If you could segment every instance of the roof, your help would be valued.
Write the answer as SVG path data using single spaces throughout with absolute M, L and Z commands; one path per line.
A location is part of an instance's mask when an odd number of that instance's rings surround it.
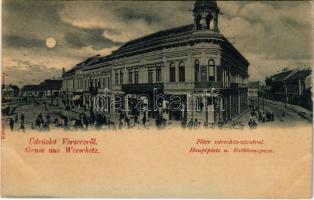
M 25 91 L 42 91 L 43 89 L 44 88 L 40 85 L 26 85 L 20 90 Z
M 292 75 L 288 78 L 287 77 L 286 81 L 303 80 L 307 78 L 307 77 L 311 75 L 311 70 L 307 69 L 308 70 L 302 70 L 298 71 Z
M 279 73 L 272 76 L 271 78 L 273 82 L 277 82 L 284 81 L 284 79 L 294 70 L 287 70 L 289 71 L 284 71 Z
M 45 90 L 60 90 L 62 87 L 62 80 L 53 80 L 47 79 L 49 80 L 45 80 L 42 84 L 41 82 L 41 85 L 44 91 Z
M 271 77 L 273 82 L 293 81 L 298 80 L 302 80 L 306 79 L 310 74 L 311 76 L 311 71 L 310 69 L 298 70 L 300 69 L 296 69 L 294 70 L 290 70 L 286 71 L 276 74 Z
M 259 88 L 260 84 L 260 82 L 258 81 L 252 81 L 254 82 L 249 82 L 248 85 L 249 88 Z
M 194 11 L 198 11 L 199 10 L 201 11 L 205 9 L 218 9 L 218 6 L 216 1 L 206 0 L 196 0 L 194 6 Z
M 46 80 L 40 84 L 38 85 L 26 85 L 20 90 L 25 91 L 37 91 L 54 90 L 60 90 L 62 86 L 62 80 L 53 80 L 47 79 L 49 80 Z
M 170 29 L 157 32 L 143 37 L 137 38 L 139 39 L 132 40 L 128 42 L 121 47 L 116 51 L 118 51 L 131 47 L 135 45 L 142 44 L 140 43 L 146 42 L 150 40 L 161 38 L 165 36 L 169 36 L 168 37 L 174 34 L 182 33 L 192 31 L 194 27 L 193 23 L 188 25 L 182 26 Z
M 13 84 L 6 85 L 2 84 L 2 90 L 5 89 L 10 89 L 10 88 L 15 91 L 18 91 L 19 89 L 19 87 L 15 85 L 11 85 Z
M 194 29 L 194 24 L 186 25 L 161 31 L 130 41 L 126 43 L 117 50 L 112 52 L 112 54 L 104 57 L 97 56 L 89 58 L 83 62 L 77 65 L 66 73 L 64 73 L 62 77 L 73 75 L 77 69 L 79 69 L 82 67 L 83 70 L 87 70 L 97 68 L 101 65 L 98 64 L 104 63 L 108 61 L 125 57 L 136 55 L 143 53 L 148 52 L 159 50 L 173 46 L 178 46 L 186 44 L 194 44 L 195 41 L 207 41 L 212 40 L 221 42 L 223 46 L 233 52 L 247 65 L 249 65 L 249 63 L 241 53 L 221 34 L 217 32 L 212 31 L 206 32 L 201 31 L 195 32 Z

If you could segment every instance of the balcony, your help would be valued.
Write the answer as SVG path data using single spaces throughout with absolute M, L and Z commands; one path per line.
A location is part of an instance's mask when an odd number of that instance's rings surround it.
M 157 91 L 163 91 L 164 89 L 164 84 L 162 83 L 144 83 L 142 84 L 125 84 L 121 85 L 121 89 L 123 92 L 130 93 L 139 93 L 153 92 L 154 89 L 157 89 Z
M 217 82 L 211 81 L 213 82 L 195 82 L 195 88 L 203 88 L 201 89 L 210 88 L 222 88 L 222 82 Z

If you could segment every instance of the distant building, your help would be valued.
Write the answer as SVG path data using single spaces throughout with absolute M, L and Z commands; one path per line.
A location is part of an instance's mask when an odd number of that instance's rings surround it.
M 26 85 L 22 88 L 20 92 L 20 96 L 25 97 L 44 98 L 48 98 L 57 97 L 60 95 L 62 86 L 62 80 L 54 80 L 48 79 L 37 85 Z
M 62 85 L 62 80 L 54 80 L 48 79 L 41 83 L 40 86 L 41 86 L 44 93 L 43 92 L 44 97 L 55 97 L 59 96 L 61 91 Z
M 250 105 L 257 105 L 258 103 L 258 101 L 257 103 L 259 95 L 260 89 L 260 83 L 259 81 L 255 81 L 253 82 L 249 82 L 248 85 L 248 100 Z
M 305 101 L 312 101 L 310 96 L 308 97 L 304 97 L 305 93 L 309 90 L 309 93 L 312 86 L 311 80 L 311 76 L 312 72 L 310 69 L 296 69 L 292 70 L 287 70 L 274 75 L 266 79 L 266 85 L 269 89 L 269 98 L 273 100 L 285 102 L 290 104 L 303 105 Z M 307 100 L 303 98 L 310 98 Z
M 20 91 L 20 96 L 23 97 L 27 97 L 38 98 L 43 97 L 44 93 L 43 87 L 39 85 L 25 85 Z
M 15 85 L 10 84 L 8 85 L 3 84 L 2 87 L 1 93 L 2 97 L 2 101 L 5 101 L 10 100 L 17 97 L 19 92 L 19 87 Z

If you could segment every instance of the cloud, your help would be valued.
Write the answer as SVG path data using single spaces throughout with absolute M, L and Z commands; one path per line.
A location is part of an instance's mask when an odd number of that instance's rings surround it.
M 48 67 L 31 61 L 27 61 L 18 59 L 9 59 L 7 57 L 2 62 L 9 67 L 3 68 L 3 72 L 7 74 L 6 81 L 7 84 L 16 84 L 22 86 L 20 85 L 29 84 L 37 84 L 45 79 L 48 79 L 53 77 L 57 78 L 61 76 L 61 70 L 52 67 Z
M 24 36 L 16 35 L 4 35 L 3 40 L 3 47 L 23 47 L 27 48 L 38 47 L 44 47 L 44 41 L 41 40 L 36 38 L 29 38 Z
M 118 43 L 106 38 L 102 36 L 103 31 L 98 29 L 83 29 L 83 30 L 75 32 L 69 32 L 65 33 L 65 37 L 64 38 L 65 40 L 71 47 L 76 48 L 80 48 L 84 47 L 91 46 L 96 50 L 99 50 L 105 48 L 109 48 L 115 45 L 121 45 L 121 43 Z
M 98 54 L 107 55 L 126 42 L 158 31 L 193 23 L 192 12 L 188 10 L 193 8 L 194 1 L 42 1 L 30 0 L 26 2 L 17 0 L 6 0 L 3 4 L 3 49 L 4 69 L 11 73 L 12 80 L 28 82 L 34 79 L 42 79 L 48 75 L 43 73 L 45 70 L 57 75 L 64 66 L 67 70 L 88 57 Z M 270 73 L 274 73 L 284 67 L 291 67 L 312 64 L 313 59 L 312 12 L 312 3 L 307 1 L 218 1 L 219 5 L 223 14 L 219 16 L 219 24 L 220 30 L 251 63 L 249 70 L 251 80 L 262 79 Z M 56 48 L 48 49 L 45 45 L 44 40 L 49 37 L 54 37 L 57 42 Z M 41 73 L 34 72 L 34 68 Z
M 312 23 L 308 20 L 312 18 L 309 2 L 294 2 L 292 6 L 287 6 L 286 4 L 292 5 L 290 2 L 278 2 L 274 4 L 273 2 L 264 2 L 242 2 L 236 5 L 234 3 L 224 2 L 221 4 L 221 8 L 224 12 L 224 15 L 220 17 L 220 28 L 222 33 L 231 40 L 241 53 L 248 59 L 251 64 L 249 68 L 250 79 L 255 80 L 261 80 L 267 75 L 271 73 L 275 73 L 285 67 L 291 68 L 304 65 L 311 66 L 313 61 L 313 46 Z M 236 8 L 233 11 L 232 7 Z
M 189 7 L 186 3 L 174 2 L 168 2 L 158 3 L 149 1 L 144 3 L 142 2 L 130 2 L 126 1 L 117 3 L 112 1 L 105 2 L 85 2 L 79 5 L 74 3 L 67 3 L 59 12 L 60 19 L 69 24 L 75 27 L 87 29 L 102 29 L 104 37 L 118 43 L 123 43 L 154 32 L 170 27 L 183 25 L 187 23 L 187 22 L 192 23 L 192 19 L 191 15 L 187 18 L 190 20 L 185 20 L 187 12 L 186 12 Z M 183 9 L 184 17 L 180 16 L 178 9 L 182 10 L 181 5 L 186 5 L 185 11 Z M 93 16 L 89 14 L 93 12 Z

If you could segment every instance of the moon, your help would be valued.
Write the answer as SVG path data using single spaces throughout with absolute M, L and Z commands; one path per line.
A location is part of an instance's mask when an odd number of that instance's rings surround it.
M 56 46 L 56 42 L 55 38 L 51 37 L 47 38 L 45 42 L 47 47 L 50 48 L 54 48 Z

